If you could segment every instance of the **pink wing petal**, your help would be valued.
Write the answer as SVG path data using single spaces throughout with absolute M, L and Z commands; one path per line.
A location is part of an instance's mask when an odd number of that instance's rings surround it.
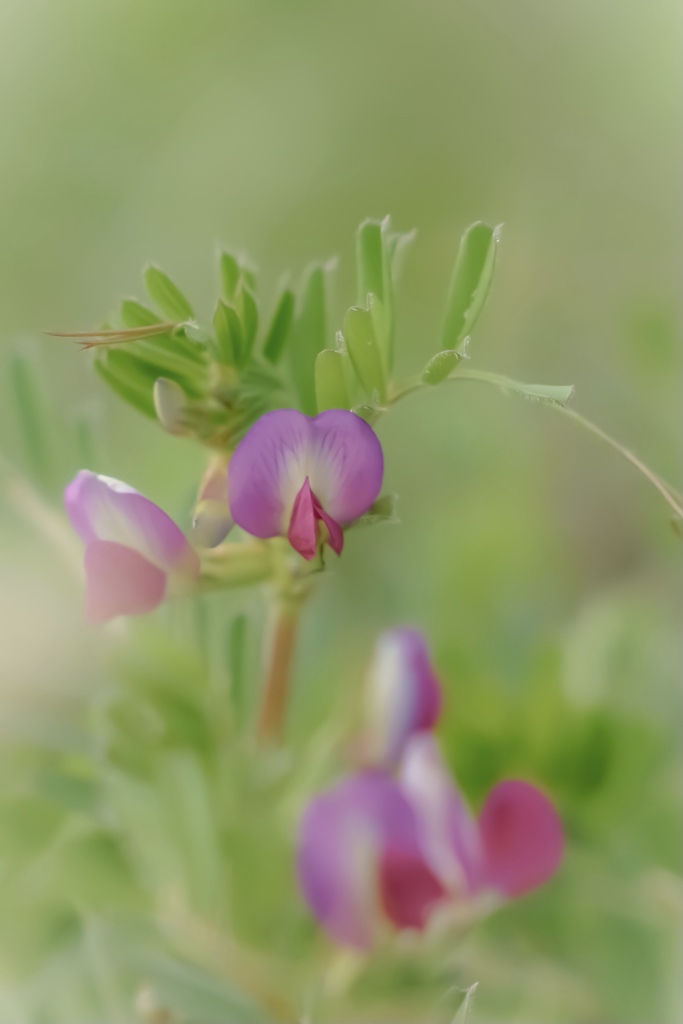
M 483 851 L 478 828 L 453 778 L 444 762 L 436 740 L 428 733 L 418 733 L 409 740 L 400 768 L 401 785 L 409 799 L 419 822 L 422 845 L 430 865 L 446 887 L 453 893 L 458 895 L 475 892 L 481 882 Z
M 120 615 L 136 615 L 146 613 L 154 609 L 163 601 L 166 590 L 166 574 L 132 549 L 110 541 L 96 540 L 86 546 L 84 562 L 87 580 L 87 598 L 86 613 L 89 621 L 100 624 Z
M 357 415 L 347 410 L 332 409 L 322 413 L 312 421 L 311 438 L 310 471 L 311 486 L 327 513 L 343 527 L 367 512 L 379 495 L 382 485 L 384 464 L 382 447 L 371 426 Z
M 486 801 L 479 820 L 479 825 L 485 848 L 486 860 L 486 881 L 509 897 L 519 896 L 547 882 L 559 867 L 564 851 L 564 839 L 562 823 L 551 801 L 535 786 L 520 780 L 507 780 L 494 787 Z
M 267 413 L 256 422 L 238 445 L 230 463 L 229 476 L 229 499 L 232 516 L 237 524 L 252 535 L 265 538 L 286 534 L 295 500 L 308 474 L 307 465 L 310 435 L 310 420 L 297 410 L 287 409 Z
M 131 548 L 160 569 L 167 571 L 174 570 L 192 575 L 198 573 L 198 561 L 181 530 L 169 516 L 154 503 L 129 486 L 119 481 L 82 470 L 65 490 L 65 504 L 73 525 L 86 544 L 95 540 L 108 541 Z
M 424 878 L 420 875 L 420 886 L 412 896 L 407 892 L 411 879 L 416 880 L 422 863 L 415 819 L 410 806 L 393 779 L 379 772 L 362 772 L 312 801 L 302 820 L 298 860 L 300 882 L 305 896 L 317 918 L 338 942 L 361 947 L 371 946 L 375 937 L 383 909 L 396 916 L 401 927 L 405 917 L 422 922 L 433 899 L 433 888 L 423 884 Z M 401 874 L 401 867 L 406 869 L 407 883 Z M 383 864 L 388 866 L 384 877 Z

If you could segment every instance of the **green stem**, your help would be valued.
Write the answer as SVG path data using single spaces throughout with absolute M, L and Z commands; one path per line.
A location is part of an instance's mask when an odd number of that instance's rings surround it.
M 271 630 L 270 648 L 267 661 L 263 697 L 257 731 L 257 737 L 261 743 L 278 743 L 283 736 L 300 613 L 298 602 L 282 600 L 277 604 Z
M 567 407 L 560 398 L 556 400 L 548 394 L 534 394 L 533 385 L 524 385 L 503 375 L 472 369 L 464 369 L 458 368 L 446 379 L 454 381 L 461 380 L 470 380 L 490 384 L 506 392 L 540 400 L 576 423 L 609 446 L 639 471 L 658 491 L 677 516 L 683 519 L 683 498 L 679 492 L 660 476 L 652 470 L 628 448 L 624 446 L 595 424 L 574 410 Z M 413 378 L 397 388 L 389 400 L 391 404 L 424 386 L 420 378 Z

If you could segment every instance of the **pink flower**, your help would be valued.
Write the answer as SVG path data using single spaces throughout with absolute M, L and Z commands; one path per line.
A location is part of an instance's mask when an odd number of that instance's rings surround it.
M 447 772 L 434 738 L 423 732 L 412 737 L 407 746 L 398 779 L 381 770 L 361 772 L 314 799 L 307 808 L 301 826 L 298 861 L 301 890 L 316 917 L 337 942 L 364 948 L 372 945 L 385 923 L 399 929 L 425 929 L 435 908 L 471 900 L 493 891 L 501 900 L 520 896 L 543 884 L 555 873 L 562 858 L 564 843 L 562 825 L 550 800 L 535 786 L 515 779 L 502 782 L 491 791 L 478 820 L 471 815 L 454 781 Z
M 334 409 L 310 419 L 294 409 L 271 411 L 255 423 L 237 447 L 230 464 L 229 502 L 234 521 L 250 534 L 263 538 L 287 536 L 293 547 L 307 560 L 314 559 L 321 540 L 326 540 L 337 554 L 341 553 L 344 541 L 343 528 L 368 511 L 379 494 L 383 476 L 383 455 L 380 443 L 371 427 L 352 412 Z
M 199 576 L 199 560 L 181 530 L 165 512 L 138 492 L 122 482 L 82 469 L 65 490 L 65 503 L 72 524 L 86 545 L 84 560 L 87 583 L 86 615 L 91 622 L 100 623 L 120 615 L 143 614 L 156 608 L 168 594 L 181 589 Z
M 416 733 L 433 729 L 440 715 L 442 702 L 441 688 L 431 663 L 425 638 L 419 631 L 407 628 L 398 628 L 386 632 L 379 637 L 368 681 L 366 711 L 366 754 L 372 765 L 390 768 L 397 763 L 410 737 Z

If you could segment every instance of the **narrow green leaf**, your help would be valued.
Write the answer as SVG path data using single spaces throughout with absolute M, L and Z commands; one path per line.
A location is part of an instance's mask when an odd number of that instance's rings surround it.
M 438 353 L 430 359 L 422 373 L 422 381 L 427 384 L 434 385 L 438 384 L 445 380 L 455 368 L 462 358 L 462 354 L 454 350 L 449 350 Z
M 121 317 L 125 327 L 132 328 L 150 326 L 161 322 L 159 317 L 152 311 L 140 303 L 135 300 L 127 299 L 121 303 Z
M 220 265 L 221 283 L 223 295 L 229 302 L 233 302 L 241 276 L 240 266 L 236 257 L 232 254 L 228 252 L 222 252 L 220 256 Z
M 480 222 L 475 222 L 462 236 L 454 269 L 447 301 L 441 347 L 445 349 L 455 349 L 463 338 L 470 334 L 484 306 L 490 287 L 494 271 L 496 252 L 503 225 L 492 228 Z
M 38 367 L 35 360 L 26 351 L 17 351 L 10 354 L 9 369 L 11 389 L 21 429 L 24 447 L 32 472 L 43 482 L 51 466 L 49 434 L 45 418 L 45 405 L 38 379 Z
M 316 415 L 316 403 L 314 369 L 317 355 L 325 346 L 327 327 L 325 268 L 321 263 L 310 264 L 304 273 L 304 282 L 300 307 L 289 349 L 290 361 L 293 381 L 303 410 L 307 415 Z
M 230 678 L 230 694 L 233 710 L 238 728 L 246 724 L 247 698 L 246 660 L 247 652 L 247 620 L 246 615 L 242 613 L 233 620 L 229 627 L 227 645 L 227 660 Z
M 242 326 L 236 310 L 233 306 L 219 300 L 214 314 L 213 323 L 216 336 L 218 361 L 225 365 L 235 367 L 239 365 L 242 359 L 243 345 L 243 339 Z
M 332 408 L 349 409 L 351 404 L 346 384 L 346 379 L 344 363 L 348 360 L 348 355 L 344 352 L 325 349 L 318 354 L 315 365 L 315 382 L 318 413 Z
M 416 230 L 404 233 L 392 232 L 387 233 L 387 244 L 392 277 L 392 282 L 395 282 L 401 275 L 408 251 L 416 236 Z
M 153 399 L 153 381 L 138 372 L 141 364 L 127 353 L 110 351 L 95 359 L 94 365 L 97 372 L 118 395 L 145 415 L 156 420 L 156 415 Z
M 191 305 L 172 280 L 161 270 L 155 266 L 149 266 L 146 270 L 144 276 L 146 287 L 151 299 L 168 319 L 181 322 L 192 319 L 194 315 Z
M 347 312 L 344 323 L 344 337 L 347 350 L 357 376 L 368 397 L 372 398 L 376 396 L 383 402 L 386 397 L 386 385 L 383 362 L 377 339 L 373 317 L 370 310 L 352 306 Z
M 250 358 L 258 327 L 258 307 L 253 293 L 244 283 L 239 290 L 236 297 L 236 307 L 239 312 L 242 329 L 243 342 L 239 367 L 244 367 Z
M 390 250 L 388 238 L 389 228 L 389 218 L 382 221 L 367 220 L 360 225 L 357 234 L 357 260 L 358 302 L 361 307 L 368 303 L 368 295 L 374 295 L 379 302 L 382 313 L 381 318 L 377 318 L 376 328 L 377 340 L 387 376 L 393 366 L 393 333 L 394 305 Z
M 289 288 L 285 288 L 276 306 L 263 346 L 263 356 L 274 364 L 278 362 L 284 349 L 289 334 L 293 319 L 295 301 L 293 292 Z

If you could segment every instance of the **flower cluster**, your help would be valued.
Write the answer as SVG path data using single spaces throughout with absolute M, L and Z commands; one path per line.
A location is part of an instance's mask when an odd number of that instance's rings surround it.
M 293 409 L 274 411 L 263 416 L 239 443 L 229 463 L 224 459 L 211 467 L 200 489 L 193 538 L 197 544 L 211 547 L 223 540 L 234 522 L 256 538 L 287 537 L 293 548 L 308 561 L 313 559 L 326 543 L 339 555 L 344 545 L 344 528 L 368 511 L 379 494 L 383 477 L 383 448 L 371 427 L 357 415 L 347 410 L 329 410 L 312 419 Z M 124 483 L 83 470 L 69 484 L 64 499 L 72 523 L 86 545 L 87 615 L 92 622 L 103 622 L 116 616 L 141 614 L 153 610 L 169 595 L 198 580 L 201 560 L 178 526 L 154 503 Z
M 473 817 L 445 764 L 432 730 L 439 716 L 441 693 L 421 634 L 402 628 L 381 637 L 369 683 L 367 760 L 363 768 L 314 799 L 306 810 L 301 824 L 298 860 L 300 882 L 306 899 L 318 920 L 337 942 L 362 948 L 372 947 L 386 927 L 423 930 L 432 920 L 468 903 L 476 914 L 498 901 L 520 896 L 547 882 L 560 864 L 564 845 L 562 824 L 551 802 L 538 788 L 523 780 L 506 780 L 493 787 L 477 820 Z

